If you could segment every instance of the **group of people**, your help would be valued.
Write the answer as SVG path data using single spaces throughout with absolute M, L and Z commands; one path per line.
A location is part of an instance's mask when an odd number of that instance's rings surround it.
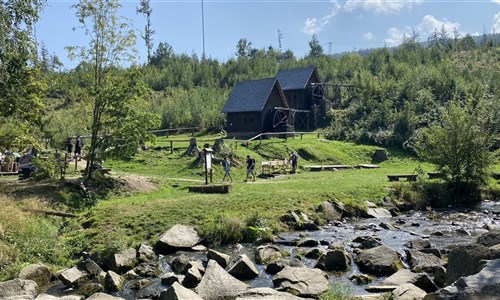
M 243 182 L 247 182 L 251 176 L 253 183 L 256 179 L 255 167 L 256 163 L 255 159 L 248 155 L 246 157 L 246 178 Z M 225 181 L 228 177 L 232 183 L 233 179 L 231 173 L 231 162 L 227 156 L 224 159 L 223 163 L 225 174 L 222 181 Z M 290 155 L 290 160 L 292 168 L 290 173 L 296 173 L 297 166 L 298 162 L 298 156 L 296 152 L 292 152 Z
M 9 172 L 15 172 L 19 171 L 21 156 L 18 152 L 5 150 L 6 151 L 0 151 L 0 168 L 2 171 Z
M 73 143 L 72 138 L 68 138 L 67 141 L 67 152 L 69 157 L 71 157 L 71 155 L 73 152 L 73 147 L 74 149 L 74 158 L 80 160 L 81 160 L 82 154 L 83 142 L 82 138 L 78 135 Z

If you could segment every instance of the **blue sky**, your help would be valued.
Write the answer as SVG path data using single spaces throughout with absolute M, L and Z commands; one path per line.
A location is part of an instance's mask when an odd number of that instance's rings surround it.
M 234 56 L 237 41 L 242 38 L 249 40 L 255 48 L 279 47 L 278 28 L 282 34 L 282 50 L 291 49 L 299 58 L 307 54 L 312 34 L 316 34 L 326 54 L 332 53 L 384 46 L 395 46 L 401 43 L 404 33 L 409 34 L 413 29 L 420 34 L 420 41 L 425 41 L 430 33 L 443 27 L 451 34 L 455 28 L 463 35 L 467 33 L 477 35 L 486 32 L 500 32 L 500 0 L 479 0 L 473 1 L 453 0 L 371 0 L 367 1 L 355 0 L 334 1 L 322 0 L 300 1 L 285 0 L 204 0 L 205 34 L 206 56 L 224 61 Z M 201 57 L 203 45 L 202 40 L 201 0 L 151 0 L 152 14 L 152 26 L 155 31 L 154 40 L 154 50 L 160 41 L 169 43 L 176 53 L 196 54 Z M 36 29 L 37 41 L 45 44 L 50 53 L 55 53 L 63 62 L 66 68 L 73 68 L 78 63 L 69 61 L 65 46 L 85 45 L 87 41 L 81 30 L 73 30 L 78 24 L 74 9 L 69 8 L 78 1 L 64 1 L 48 0 L 48 6 L 44 11 Z M 142 32 L 145 22 L 144 16 L 134 13 L 140 1 L 120 1 L 122 8 L 119 15 L 129 18 L 136 29 Z M 143 41 L 139 36 L 137 43 L 139 54 L 138 63 L 144 62 L 146 57 L 146 48 Z

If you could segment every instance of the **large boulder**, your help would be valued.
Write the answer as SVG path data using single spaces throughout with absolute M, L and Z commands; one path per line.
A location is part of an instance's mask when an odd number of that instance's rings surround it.
M 35 281 L 31 280 L 23 280 L 18 278 L 8 281 L 0 282 L 0 299 L 25 300 L 31 300 L 36 298 L 37 292 L 38 287 Z
M 165 252 L 174 252 L 178 250 L 186 249 L 191 248 L 198 244 L 201 240 L 201 239 L 196 231 L 193 227 L 186 226 L 177 224 L 165 232 L 156 244 L 159 250 Z
M 214 260 L 210 260 L 208 263 L 205 274 L 195 290 L 199 296 L 206 300 L 215 300 L 231 298 L 236 298 L 237 295 L 250 288 L 250 286 L 240 281 L 232 276 L 226 271 Z
M 175 281 L 172 286 L 165 291 L 162 292 L 160 296 L 160 300 L 204 300 L 200 296 L 191 290 L 184 287 Z
M 305 267 L 305 266 L 301 261 L 296 258 L 293 258 L 289 259 L 281 259 L 277 261 L 271 263 L 267 265 L 265 271 L 269 274 L 273 275 L 279 272 L 285 268 L 286 266 L 295 267 Z
M 314 222 L 310 220 L 306 214 L 300 211 L 291 211 L 287 213 L 289 214 L 283 215 L 280 219 L 281 221 L 286 224 L 291 228 L 295 229 L 296 230 L 319 230 L 319 228 Z
M 258 276 L 259 275 L 259 271 L 255 265 L 248 257 L 245 253 L 239 256 L 239 257 L 234 263 L 228 271 L 231 275 L 238 279 L 243 280 L 247 280 L 252 279 Z
M 181 255 L 175 257 L 171 262 L 171 266 L 173 271 L 178 274 L 182 274 L 186 272 L 189 267 L 190 261 L 191 263 L 191 258 L 185 254 L 181 254 Z
M 258 247 L 257 247 L 255 251 L 255 259 L 256 263 L 261 264 L 267 264 L 278 260 L 282 258 L 282 256 L 280 248 L 274 245 L 262 245 Z
M 429 240 L 430 239 L 425 239 L 419 238 L 410 241 L 405 244 L 405 247 L 416 250 L 420 250 L 424 249 L 431 248 L 431 244 Z
M 135 249 L 131 248 L 115 254 L 112 257 L 111 264 L 108 268 L 118 273 L 123 273 L 133 268 L 137 262 L 137 252 Z
M 321 208 L 327 221 L 332 222 L 337 221 L 341 221 L 342 217 L 346 211 L 342 204 L 335 202 L 337 201 L 330 202 L 332 201 L 325 201 L 321 204 Z
M 125 300 L 124 298 L 118 297 L 113 296 L 105 293 L 103 293 L 99 292 L 101 293 L 96 293 L 91 296 L 85 300 Z
M 434 273 L 435 271 L 443 266 L 443 264 L 439 258 L 433 254 L 429 254 L 425 253 L 415 250 L 405 250 L 407 255 L 410 266 L 414 272 L 423 272 Z
M 384 245 L 382 243 L 378 237 L 366 236 L 357 236 L 353 241 L 354 243 L 358 243 L 360 249 L 369 249 Z
M 375 207 L 377 208 L 368 208 L 366 212 L 366 217 L 371 218 L 391 218 L 392 216 L 392 214 L 387 209 L 383 208 Z
M 402 267 L 402 263 L 400 259 L 399 255 L 396 251 L 389 247 L 383 245 L 377 247 L 361 251 L 355 258 L 355 262 L 359 266 L 361 270 L 374 275 L 390 275 L 398 271 Z
M 235 300 L 292 300 L 304 300 L 307 298 L 301 298 L 296 296 L 289 293 L 277 291 L 271 288 L 263 287 L 258 288 L 254 288 L 241 293 Z
M 89 258 L 87 258 L 87 259 L 77 264 L 77 268 L 82 271 L 86 272 L 92 277 L 104 277 L 106 273 L 103 270 L 99 265 Z
M 485 246 L 485 247 L 489 247 L 494 246 L 500 244 L 500 229 L 493 229 L 486 233 L 485 233 L 478 237 L 476 242 Z
M 72 267 L 61 272 L 58 277 L 62 282 L 62 283 L 68 287 L 72 287 L 76 285 L 86 279 L 88 273 L 80 271 L 77 267 Z
M 228 265 L 231 259 L 231 256 L 211 249 L 209 249 L 207 253 L 207 259 L 210 260 L 212 259 L 216 261 L 221 267 L 225 269 Z
M 203 276 L 203 275 L 199 268 L 192 266 L 192 267 L 188 269 L 183 280 L 182 281 L 183 286 L 190 288 L 196 287 L 201 281 Z
M 51 295 L 43 293 L 41 294 L 40 294 L 34 299 L 37 300 L 84 300 L 86 297 L 82 295 L 69 295 L 58 297 Z
M 459 299 L 470 299 L 493 300 L 499 299 L 500 291 L 500 271 L 500 259 L 489 261 L 480 272 L 476 274 L 460 278 L 451 285 L 439 290 L 435 293 L 429 294 L 423 299 L 427 300 L 436 300 Z
M 152 246 L 144 244 L 141 244 L 137 250 L 138 256 L 139 261 L 143 262 L 155 259 L 156 257 L 156 255 L 154 251 Z
M 410 283 L 407 283 L 400 286 L 393 291 L 392 292 L 392 299 L 395 300 L 420 300 L 424 298 L 427 294 L 425 291 L 421 289 Z
M 38 286 L 43 286 L 47 284 L 51 281 L 52 274 L 48 268 L 44 265 L 38 264 L 30 264 L 21 270 L 19 274 L 19 278 L 21 279 L 28 280 L 32 280 L 36 282 Z
M 462 276 L 466 276 L 474 274 L 480 271 L 481 267 L 482 267 L 481 260 L 488 260 L 494 258 L 492 250 L 480 244 L 466 244 L 464 245 L 456 245 L 451 247 L 448 256 L 448 261 L 445 284 L 448 285 L 452 283 Z
M 395 286 L 400 286 L 407 283 L 410 283 L 418 287 L 426 292 L 433 292 L 439 289 L 434 283 L 428 276 L 427 274 L 423 273 L 414 273 L 409 271 L 405 269 L 401 269 L 381 282 L 381 285 L 388 286 L 392 285 Z
M 349 256 L 343 248 L 341 249 L 327 250 L 326 254 L 321 255 L 316 264 L 315 267 L 323 270 L 330 271 L 346 271 L 350 268 L 351 264 L 351 260 Z
M 108 291 L 112 291 L 112 292 L 121 290 L 123 286 L 124 278 L 118 274 L 110 270 L 111 271 L 108 271 L 105 277 L 105 289 Z
M 324 272 L 318 269 L 286 267 L 273 277 L 273 285 L 280 291 L 286 291 L 301 297 L 313 297 L 317 298 L 320 294 L 326 292 L 329 287 L 327 276 Z

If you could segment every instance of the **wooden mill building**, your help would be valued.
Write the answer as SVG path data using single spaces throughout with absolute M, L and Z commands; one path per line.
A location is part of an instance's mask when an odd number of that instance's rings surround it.
M 231 92 L 222 110 L 227 115 L 227 124 L 226 129 L 228 136 L 237 137 L 248 137 L 267 132 L 289 132 L 303 130 L 312 130 L 321 125 L 332 104 L 324 97 L 323 88 L 317 70 L 314 66 L 282 70 L 277 73 L 276 77 L 272 78 L 256 80 L 249 80 L 238 83 Z

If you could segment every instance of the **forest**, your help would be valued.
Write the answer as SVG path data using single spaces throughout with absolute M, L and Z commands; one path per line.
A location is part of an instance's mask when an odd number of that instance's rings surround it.
M 147 20 L 146 28 L 123 27 L 124 21 L 117 16 L 119 1 L 82 1 L 74 7 L 85 34 L 89 36 L 89 45 L 84 49 L 68 45 L 69 55 L 80 63 L 72 70 L 64 69 L 57 56 L 50 54 L 44 43 L 35 44 L 29 30 L 38 18 L 43 1 L 32 5 L 13 0 L 14 5 L 6 6 L 2 3 L 2 14 L 16 10 L 23 11 L 19 20 L 3 18 L 2 28 L 8 27 L 1 38 L 0 93 L 1 111 L 0 147 L 16 148 L 42 140 L 50 140 L 54 146 L 62 147 L 67 137 L 101 132 L 137 144 L 150 137 L 143 133 L 137 138 L 128 138 L 130 132 L 138 132 L 139 124 L 133 125 L 131 121 L 140 119 L 144 130 L 184 127 L 223 127 L 225 117 L 220 111 L 232 88 L 242 80 L 267 78 L 275 75 L 278 70 L 309 65 L 317 66 L 322 82 L 354 84 L 355 90 L 338 101 L 328 116 L 330 138 L 411 150 L 422 129 L 440 121 L 442 114 L 451 103 L 478 113 L 479 118 L 498 145 L 498 137 L 500 130 L 500 101 L 499 97 L 500 69 L 498 34 L 484 34 L 478 37 L 436 30 L 426 41 L 421 41 L 417 31 L 406 37 L 400 47 L 373 49 L 333 56 L 325 54 L 316 36 L 309 42 L 310 52 L 304 57 L 298 57 L 290 50 L 283 51 L 272 47 L 257 50 L 245 37 L 236 42 L 234 57 L 226 61 L 175 52 L 168 42 L 159 42 L 155 49 L 152 41 L 154 34 L 149 18 L 153 12 L 148 1 L 141 1 L 138 13 L 142 13 Z M 142 36 L 148 49 L 147 62 L 138 62 L 131 51 L 138 35 Z M 90 6 L 101 7 L 101 15 L 91 14 Z M 123 144 L 120 149 L 129 155 L 134 149 Z M 95 113 L 100 104 L 104 110 L 100 116 Z M 99 23 L 99 18 L 108 18 L 108 23 Z M 122 61 L 133 62 L 127 67 L 123 67 Z M 99 24 L 103 27 L 97 31 L 93 25 Z M 13 42 L 10 36 L 18 36 L 19 40 Z M 114 45 L 118 38 L 126 42 Z M 98 45 L 99 37 L 105 41 Z

